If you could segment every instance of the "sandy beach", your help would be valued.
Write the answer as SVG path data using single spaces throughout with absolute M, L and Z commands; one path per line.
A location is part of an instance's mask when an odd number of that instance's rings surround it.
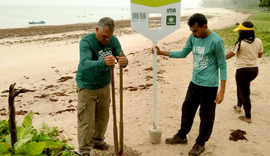
M 82 36 L 93 31 L 96 23 L 59 26 L 51 26 L 0 30 L 0 120 L 8 119 L 8 89 L 11 84 L 16 83 L 15 89 L 27 89 L 28 92 L 19 94 L 15 99 L 15 104 L 17 113 L 16 120 L 20 126 L 26 113 L 32 110 L 35 114 L 33 124 L 35 128 L 40 129 L 43 121 L 51 127 L 56 126 L 62 131 L 62 136 L 73 138 L 71 142 L 77 149 L 77 117 L 76 113 L 77 98 L 75 77 L 79 60 L 79 42 Z M 150 51 L 152 44 L 150 40 L 132 30 L 130 26 L 130 20 L 116 22 L 116 29 L 115 34 L 121 42 L 123 51 L 129 60 L 129 65 L 124 70 L 124 134 L 125 156 L 187 156 L 189 151 L 192 147 L 198 134 L 200 119 L 197 111 L 191 132 L 187 136 L 189 144 L 181 145 L 165 145 L 165 139 L 174 135 L 178 131 L 181 121 L 181 107 L 192 75 L 192 53 L 186 59 L 170 59 L 158 55 L 158 126 L 162 128 L 162 135 L 160 144 L 152 144 L 149 140 L 148 128 L 152 126 L 153 114 L 152 59 Z M 268 156 L 270 152 L 270 111 L 269 98 L 270 72 L 268 71 L 270 64 L 270 58 L 262 58 L 258 60 L 259 70 L 259 76 L 251 83 L 252 119 L 253 123 L 249 124 L 238 119 L 244 112 L 238 113 L 232 108 L 237 103 L 235 77 L 235 57 L 227 61 L 228 74 L 225 97 L 224 101 L 217 106 L 215 124 L 211 137 L 205 146 L 206 150 L 200 155 L 205 156 Z M 205 14 L 208 19 L 208 27 L 213 30 L 231 26 L 242 22 L 248 18 L 249 14 L 218 8 L 199 8 L 195 11 Z M 179 50 L 183 48 L 187 39 L 191 33 L 187 25 L 188 16 L 196 12 L 190 12 L 181 16 L 181 28 L 158 42 L 158 46 L 162 49 Z M 111 147 L 108 151 L 91 150 L 91 156 L 112 156 L 114 151 L 112 108 L 105 140 Z M 247 140 L 233 141 L 229 139 L 232 131 L 238 129 L 245 131 Z M 115 66 L 115 73 L 116 97 L 117 110 L 119 110 L 119 67 Z

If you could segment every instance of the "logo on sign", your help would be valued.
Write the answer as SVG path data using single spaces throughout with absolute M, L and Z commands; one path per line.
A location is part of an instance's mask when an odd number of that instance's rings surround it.
M 166 24 L 172 26 L 176 25 L 176 16 L 172 15 L 168 16 L 166 18 Z
M 167 8 L 167 13 L 170 14 L 175 14 L 176 12 L 176 8 Z

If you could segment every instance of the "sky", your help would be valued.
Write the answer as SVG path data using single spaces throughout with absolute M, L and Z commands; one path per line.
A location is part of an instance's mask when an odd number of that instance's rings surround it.
M 129 7 L 130 5 L 130 0 L 0 0 L 0 5 L 15 5 L 13 4 L 20 5 L 70 5 L 75 6 L 73 5 L 88 6 L 121 6 Z M 181 0 L 181 6 L 185 8 L 192 8 L 197 7 L 199 3 L 202 0 Z

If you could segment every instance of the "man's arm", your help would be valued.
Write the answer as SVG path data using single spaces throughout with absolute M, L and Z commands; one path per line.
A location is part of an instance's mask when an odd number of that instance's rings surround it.
M 116 56 L 115 56 L 117 59 L 118 63 L 120 66 L 125 68 L 128 64 L 128 60 L 124 53 L 122 49 L 122 47 L 117 37 L 114 36 L 110 39 L 112 40 L 113 38 L 113 43 L 115 47 Z M 120 58 L 120 53 L 122 53 L 122 55 Z
M 223 101 L 225 92 L 226 80 L 221 80 L 221 84 L 220 89 L 216 97 L 215 103 L 216 102 L 218 104 L 219 104 Z
M 81 67 L 85 70 L 106 70 L 108 66 L 106 65 L 105 60 L 92 60 L 93 56 L 92 57 L 92 52 L 90 47 L 92 46 L 88 41 L 88 40 L 83 38 L 80 42 L 80 61 Z M 94 51 L 93 52 L 94 54 Z
M 164 50 L 162 52 L 158 46 L 155 46 L 155 47 L 157 50 L 157 55 L 169 56 L 171 58 L 186 58 L 188 54 L 192 51 L 192 38 L 194 38 L 192 34 L 191 34 L 186 43 L 184 47 L 181 51 L 170 51 Z M 152 48 L 152 54 L 154 54 L 154 48 Z
M 157 55 L 169 56 L 169 51 L 161 51 L 159 47 L 157 46 L 155 46 L 155 47 L 157 51 Z M 152 50 L 152 54 L 154 54 L 154 49 L 152 48 L 151 52 Z
M 218 105 L 219 104 L 223 101 L 224 97 L 226 83 L 227 77 L 227 65 L 225 53 L 224 44 L 222 40 L 216 45 L 216 56 L 218 64 L 218 66 L 220 70 L 220 79 L 221 81 L 220 88 L 215 101 Z
M 170 56 L 168 57 L 175 58 L 184 58 L 191 52 L 191 48 L 185 48 L 185 47 L 181 50 L 183 51 L 172 51 L 174 52 L 170 51 L 172 52 L 168 51 L 161 51 L 158 46 L 155 46 L 155 47 L 157 50 L 157 55 Z M 154 54 L 154 50 L 152 47 L 152 54 Z
M 169 51 L 160 51 L 159 55 L 168 56 L 169 56 Z

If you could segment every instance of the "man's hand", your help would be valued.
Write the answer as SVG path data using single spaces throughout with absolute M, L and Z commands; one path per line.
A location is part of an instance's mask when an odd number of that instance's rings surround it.
M 157 49 L 157 55 L 160 55 L 160 48 L 157 46 L 154 47 Z M 152 54 L 154 54 L 154 51 L 153 46 L 151 50 Z
M 105 58 L 105 63 L 107 66 L 111 66 L 115 65 L 115 57 L 112 55 L 110 55 Z
M 218 105 L 219 104 L 223 101 L 224 97 L 226 82 L 226 80 L 221 80 L 221 84 L 220 89 L 216 97 L 215 101 Z
M 224 93 L 223 92 L 219 92 L 216 97 L 215 102 L 215 103 L 219 104 L 223 101 L 224 97 Z
M 157 51 L 157 55 L 169 56 L 169 51 L 161 51 L 159 47 L 157 46 L 155 46 L 155 47 Z M 151 50 L 152 54 L 154 54 L 154 50 L 153 46 Z
M 116 57 L 118 60 L 119 65 L 122 67 L 126 65 L 127 61 L 125 56 L 120 56 L 122 57 L 117 56 Z

